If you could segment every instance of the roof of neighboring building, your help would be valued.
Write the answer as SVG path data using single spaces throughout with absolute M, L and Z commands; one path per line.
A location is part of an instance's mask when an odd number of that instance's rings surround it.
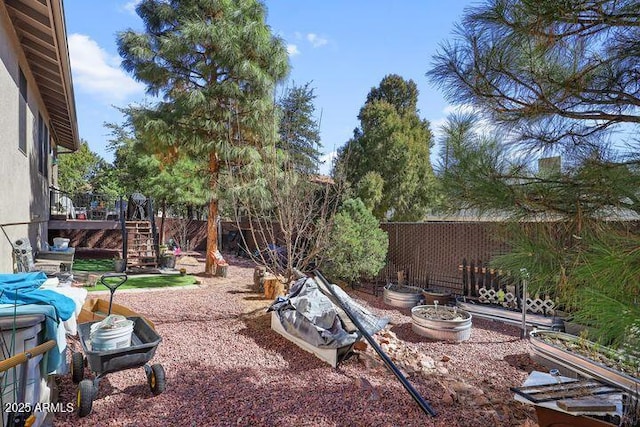
M 4 0 L 9 15 L 29 65 L 50 118 L 51 133 L 56 144 L 75 151 L 79 146 L 79 141 L 75 103 L 73 88 L 62 0 Z

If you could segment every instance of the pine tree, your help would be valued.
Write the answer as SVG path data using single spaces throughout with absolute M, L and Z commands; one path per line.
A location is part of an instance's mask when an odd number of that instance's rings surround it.
M 280 137 L 277 147 L 288 153 L 296 169 L 301 172 L 308 173 L 317 172 L 321 146 L 318 122 L 314 118 L 315 107 L 313 103 L 316 96 L 309 82 L 302 86 L 293 86 L 287 90 L 284 96 L 279 100 L 278 105 L 281 111 L 281 115 L 279 131 Z
M 244 0 L 232 2 L 220 0 L 144 0 L 135 8 L 145 24 L 145 32 L 126 31 L 118 35 L 118 44 L 124 68 L 146 84 L 148 94 L 161 97 L 162 101 L 151 108 L 140 108 L 132 117 L 134 127 L 157 152 L 165 154 L 168 160 L 180 151 L 184 155 L 207 160 L 210 183 L 206 273 L 212 273 L 215 252 L 217 248 L 217 226 L 220 173 L 231 167 L 250 167 L 258 161 L 261 147 L 276 138 L 276 130 L 273 97 L 274 85 L 286 76 L 288 69 L 288 58 L 284 42 L 273 35 L 266 23 L 264 6 L 256 0 Z
M 640 239 L 636 227 L 627 219 L 637 219 L 639 214 L 640 158 L 636 140 L 624 138 L 628 148 L 611 143 L 628 132 L 637 132 L 640 121 L 640 87 L 638 83 L 640 2 L 636 0 L 620 1 L 560 1 L 492 0 L 467 11 L 457 30 L 457 39 L 441 47 L 428 74 L 433 82 L 443 87 L 451 102 L 470 104 L 491 120 L 500 133 L 489 139 L 482 139 L 468 131 L 450 133 L 449 158 L 445 176 L 445 188 L 452 203 L 485 211 L 498 210 L 516 220 L 536 220 L 513 230 L 512 252 L 494 260 L 494 265 L 514 271 L 527 267 L 538 290 L 551 291 L 560 298 L 567 309 L 575 310 L 576 317 L 593 327 L 601 341 L 618 344 L 640 336 L 640 287 L 637 278 L 640 255 L 636 249 Z M 535 168 L 533 159 L 543 156 L 561 156 L 562 164 L 554 169 Z M 458 129 L 463 130 L 464 122 L 458 122 Z
M 364 105 L 359 113 L 360 127 L 354 130 L 354 135 L 339 152 L 338 161 L 348 180 L 353 186 L 360 189 L 360 196 L 365 197 L 369 194 L 375 198 L 362 201 L 368 206 L 373 206 L 373 213 L 379 219 L 389 218 L 394 221 L 414 221 L 423 219 L 429 207 L 433 204 L 434 198 L 435 180 L 430 161 L 430 149 L 432 145 L 432 138 L 428 122 L 419 118 L 416 107 L 418 92 L 416 84 L 412 80 L 406 81 L 398 75 L 388 75 L 383 79 L 378 87 L 371 90 Z M 382 178 L 382 193 L 378 190 L 372 192 L 372 185 L 379 187 Z M 379 177 L 372 176 L 371 172 L 377 173 Z

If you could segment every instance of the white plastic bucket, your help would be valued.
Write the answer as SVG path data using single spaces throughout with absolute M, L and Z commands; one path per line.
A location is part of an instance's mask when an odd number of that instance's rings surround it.
M 53 239 L 54 247 L 56 249 L 67 249 L 70 241 L 71 240 L 67 238 L 63 238 L 57 237 Z
M 131 339 L 134 326 L 134 321 L 127 321 L 130 323 L 126 326 L 115 328 L 99 328 L 91 333 L 91 345 L 92 351 L 104 351 L 129 347 L 131 344 Z

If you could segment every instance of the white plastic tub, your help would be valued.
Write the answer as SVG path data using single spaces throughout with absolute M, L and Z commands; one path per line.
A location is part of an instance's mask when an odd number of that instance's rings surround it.
M 53 239 L 53 244 L 54 249 L 62 250 L 66 250 L 68 247 L 70 241 L 71 240 L 67 238 L 63 238 L 57 237 Z

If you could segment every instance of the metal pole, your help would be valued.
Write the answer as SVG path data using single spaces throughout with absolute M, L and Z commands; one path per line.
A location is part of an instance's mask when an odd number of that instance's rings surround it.
M 525 339 L 527 338 L 526 326 L 527 296 L 527 286 L 528 282 L 529 274 L 526 268 L 522 268 L 520 271 L 521 275 L 522 287 L 521 303 L 522 307 L 522 338 Z
M 408 381 L 395 365 L 384 352 L 370 334 L 365 329 L 356 317 L 352 315 L 348 308 L 344 305 L 343 305 L 338 296 L 319 270 L 315 270 L 314 274 L 325 286 L 332 294 L 344 312 L 345 312 L 367 341 L 382 359 L 385 364 L 400 381 L 404 387 L 418 404 L 422 410 L 430 415 L 435 417 L 437 414 Z

